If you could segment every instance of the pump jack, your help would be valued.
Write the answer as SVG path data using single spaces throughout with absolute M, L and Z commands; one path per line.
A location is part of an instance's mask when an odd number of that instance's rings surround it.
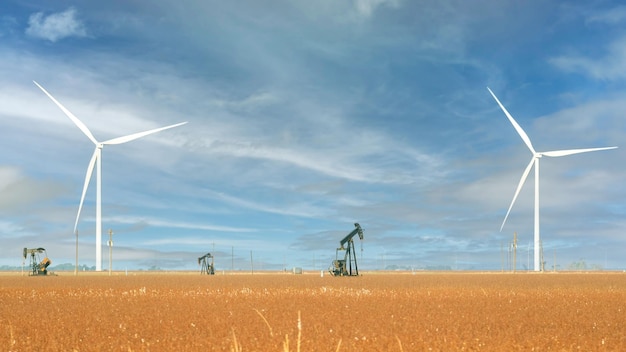
M 198 258 L 198 263 L 201 267 L 201 271 L 200 272 L 201 274 L 214 275 L 214 258 L 212 254 L 210 253 L 205 254 L 205 255 Z M 210 259 L 210 262 L 207 260 Z
M 329 269 L 330 274 L 334 276 L 358 276 L 357 258 L 353 241 L 353 237 L 358 234 L 360 240 L 363 240 L 363 231 L 359 224 L 355 223 L 355 229 L 340 241 L 340 246 L 336 251 L 336 257 Z M 340 252 L 343 253 L 343 259 L 339 259 Z
M 33 249 L 23 248 L 23 259 L 25 260 L 30 253 L 30 265 L 31 271 L 28 276 L 47 275 L 47 267 L 51 264 L 51 260 L 47 256 L 47 251 L 43 248 L 37 248 Z M 44 253 L 44 258 L 40 262 L 39 257 L 39 253 Z

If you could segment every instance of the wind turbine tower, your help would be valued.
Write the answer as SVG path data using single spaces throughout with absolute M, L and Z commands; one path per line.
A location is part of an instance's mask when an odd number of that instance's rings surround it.
M 553 157 L 558 157 L 588 152 L 605 150 L 618 148 L 616 146 L 610 147 L 579 149 L 562 150 L 542 152 L 537 152 L 532 145 L 529 137 L 501 103 L 491 89 L 487 88 L 522 139 L 531 152 L 532 157 L 521 178 L 511 203 L 501 226 L 500 230 L 501 232 L 518 195 L 530 172 L 531 168 L 535 168 L 535 181 L 534 220 L 534 271 L 542 271 L 541 258 L 541 247 L 539 213 L 539 161 L 542 156 Z
M 33 81 L 35 85 L 41 89 L 70 119 L 95 145 L 95 149 L 88 166 L 79 207 L 75 223 L 74 232 L 76 233 L 77 227 L 85 196 L 87 190 L 89 185 L 94 166 L 96 166 L 96 261 L 96 271 L 102 271 L 102 225 L 101 202 L 101 168 L 102 150 L 105 145 L 112 145 L 125 143 L 155 133 L 182 125 L 186 124 L 187 122 L 180 123 L 150 130 L 129 135 L 116 138 L 102 142 L 98 142 L 84 123 L 75 116 L 60 103 L 40 85 L 37 82 Z

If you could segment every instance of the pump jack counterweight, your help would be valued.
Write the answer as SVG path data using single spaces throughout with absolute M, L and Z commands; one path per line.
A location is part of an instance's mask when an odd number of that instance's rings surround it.
M 336 257 L 329 269 L 330 274 L 334 276 L 359 276 L 358 272 L 357 257 L 353 241 L 353 237 L 358 234 L 360 240 L 363 240 L 363 231 L 359 224 L 355 223 L 355 229 L 340 241 L 340 246 L 336 251 Z M 340 254 L 343 254 L 343 259 L 340 259 Z

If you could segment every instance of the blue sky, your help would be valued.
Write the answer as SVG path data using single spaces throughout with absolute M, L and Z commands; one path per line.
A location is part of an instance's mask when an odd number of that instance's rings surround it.
M 500 269 L 514 232 L 518 232 L 518 268 L 532 264 L 534 178 L 528 179 L 501 233 L 500 226 L 531 154 L 487 90 L 489 86 L 534 142 L 537 151 L 613 146 L 621 149 L 541 160 L 541 233 L 547 266 L 566 267 L 575 260 L 614 269 L 625 269 L 626 225 L 626 147 L 621 145 L 626 138 L 626 7 L 610 1 L 571 2 L 354 0 L 350 1 L 102 1 L 8 1 L 0 6 L 0 265 L 20 265 L 22 247 L 45 247 L 54 263 L 74 263 L 75 241 L 73 226 L 93 144 L 33 83 L 37 81 L 87 125 L 99 141 L 184 121 L 189 124 L 122 145 L 106 146 L 103 151 L 103 232 L 114 229 L 114 268 L 198 269 L 197 257 L 213 251 L 217 270 L 249 270 L 251 254 L 256 269 L 278 270 L 284 268 L 327 269 L 341 240 L 359 221 L 366 235 L 357 245 L 361 268 L 449 266 L 458 269 Z M 78 227 L 80 263 L 95 266 L 95 184 L 93 176 Z M 108 250 L 105 245 L 103 267 L 108 269 Z

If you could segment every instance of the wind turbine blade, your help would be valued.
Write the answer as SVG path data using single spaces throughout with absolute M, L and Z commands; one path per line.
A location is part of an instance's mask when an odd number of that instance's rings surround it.
M 615 146 L 613 147 L 591 148 L 583 149 L 561 150 L 555 151 L 541 152 L 540 154 L 550 157 L 557 157 L 564 156 L 581 153 L 597 151 L 603 150 L 616 149 L 617 147 Z
M 533 157 L 524 172 L 521 178 L 513 198 L 505 217 L 501 226 L 500 231 L 502 231 L 504 224 L 505 224 L 511 210 L 523 186 L 531 169 L 535 162 L 536 158 L 534 157 Z
M 77 226 L 82 209 L 83 204 L 87 189 L 90 182 L 90 178 L 93 172 L 93 170 L 97 157 L 98 148 L 96 146 L 96 148 L 89 163 L 88 168 L 86 174 L 84 185 L 81 198 L 79 207 L 75 223 L 74 232 L 75 234 L 77 227 Z
M 36 85 L 56 104 L 75 124 L 93 143 L 97 145 L 98 143 L 97 141 L 86 125 L 75 116 L 68 110 L 50 94 L 40 85 L 35 81 L 32 82 Z
M 121 137 L 115 138 L 104 142 L 101 144 L 106 144 L 108 145 L 125 143 L 142 137 L 162 131 L 168 129 L 180 126 L 186 124 L 187 122 L 180 123 L 147 131 L 137 133 Z
M 491 94 L 505 114 L 516 130 L 522 139 L 533 154 L 536 154 L 536 152 L 532 145 L 530 139 L 523 129 L 521 127 L 509 113 L 506 109 L 501 103 L 496 96 L 491 90 L 491 89 L 487 87 L 487 88 Z

